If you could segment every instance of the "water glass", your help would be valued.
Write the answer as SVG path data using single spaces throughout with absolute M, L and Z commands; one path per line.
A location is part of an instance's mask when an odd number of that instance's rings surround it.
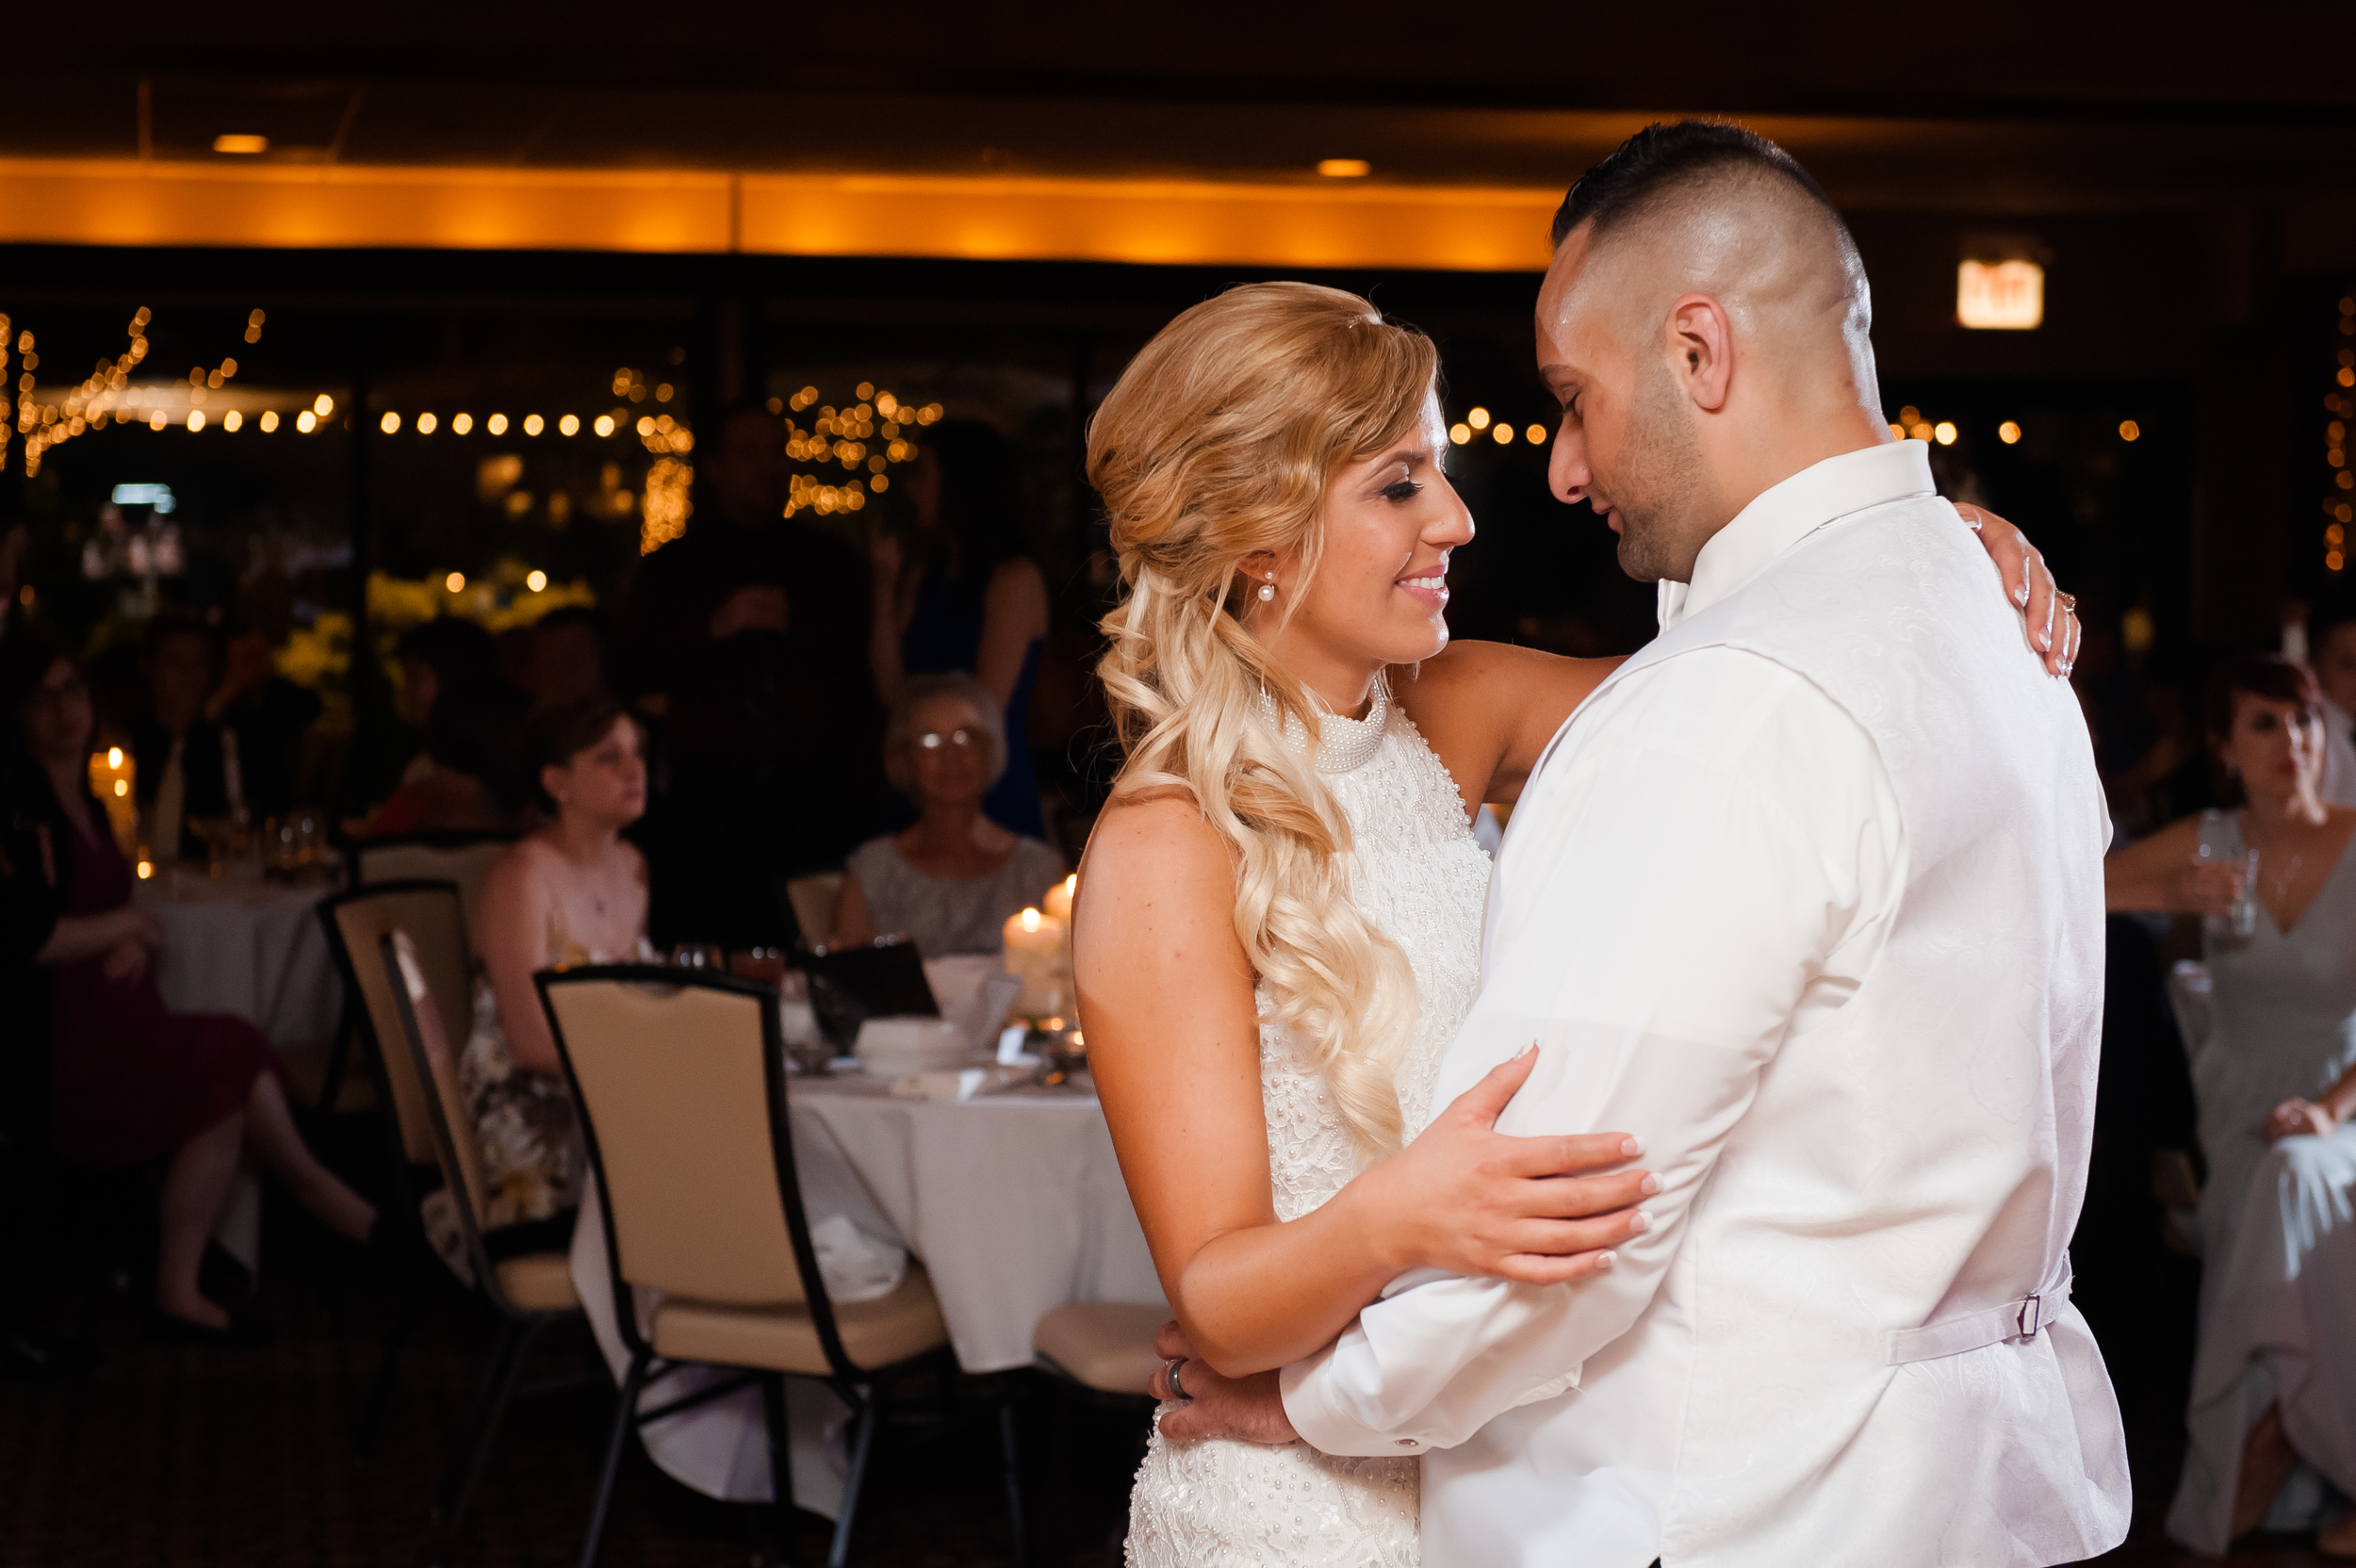
M 2253 849 L 2245 851 L 2242 859 L 2242 876 L 2241 892 L 2231 906 L 2227 917 L 2228 928 L 2233 937 L 2244 939 L 2254 936 L 2257 929 L 2259 912 L 2258 890 L 2260 853 Z
M 671 956 L 671 967 L 683 969 L 724 972 L 726 968 L 725 950 L 717 944 L 683 942 L 674 947 Z

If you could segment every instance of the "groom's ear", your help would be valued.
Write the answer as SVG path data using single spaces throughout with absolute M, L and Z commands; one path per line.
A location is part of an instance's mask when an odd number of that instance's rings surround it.
M 1713 414 L 1725 408 L 1730 385 L 1732 366 L 1731 327 L 1726 311 L 1716 299 L 1702 293 L 1687 293 L 1674 302 L 1667 317 L 1667 346 L 1672 378 L 1697 407 Z

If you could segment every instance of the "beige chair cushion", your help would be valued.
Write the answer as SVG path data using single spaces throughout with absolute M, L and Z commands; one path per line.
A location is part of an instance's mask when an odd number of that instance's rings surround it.
M 765 1311 L 804 1298 L 777 1167 L 764 1055 L 763 1003 L 753 993 L 575 977 L 546 992 L 597 1147 L 606 1210 L 626 1280 L 686 1300 Z
M 577 1309 L 581 1304 L 570 1272 L 568 1254 L 549 1251 L 526 1254 L 499 1261 L 496 1266 L 500 1288 L 515 1306 L 527 1312 L 551 1312 Z
M 727 1307 L 668 1298 L 659 1302 L 652 1316 L 655 1352 L 664 1357 L 809 1375 L 826 1375 L 830 1369 L 807 1307 L 796 1305 L 764 1308 Z M 948 1334 L 926 1274 L 913 1261 L 901 1285 L 881 1299 L 835 1307 L 836 1323 L 847 1356 L 862 1370 L 877 1370 L 945 1345 Z
M 1172 1317 L 1166 1305 L 1113 1302 L 1072 1302 L 1054 1309 L 1042 1315 L 1035 1329 L 1034 1345 L 1039 1356 L 1081 1384 L 1104 1393 L 1146 1396 L 1148 1380 L 1162 1362 L 1152 1346 L 1155 1332 Z

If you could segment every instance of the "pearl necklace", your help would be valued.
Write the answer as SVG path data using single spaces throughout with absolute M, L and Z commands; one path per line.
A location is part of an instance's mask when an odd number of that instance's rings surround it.
M 1386 683 L 1378 681 L 1370 708 L 1365 719 L 1354 720 L 1328 710 L 1320 713 L 1320 738 L 1314 764 L 1319 774 L 1339 775 L 1350 772 L 1371 760 L 1382 745 L 1390 705 Z M 1287 746 L 1300 755 L 1307 750 L 1307 731 L 1299 717 L 1286 713 L 1280 730 Z M 1278 710 L 1272 696 L 1264 687 L 1253 698 L 1254 712 L 1272 727 L 1278 727 Z

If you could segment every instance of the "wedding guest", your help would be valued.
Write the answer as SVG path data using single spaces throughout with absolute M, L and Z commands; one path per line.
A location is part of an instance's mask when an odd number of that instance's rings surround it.
M 823 940 L 825 932 L 800 933 L 792 922 L 782 885 L 792 875 L 836 868 L 876 824 L 880 786 L 871 732 L 803 662 L 788 629 L 790 609 L 781 588 L 745 587 L 714 612 L 712 638 L 683 667 L 662 725 L 665 786 L 649 815 L 643 841 L 657 870 L 652 929 L 662 942 L 703 941 L 729 948 L 791 947 L 799 935 Z
M 205 715 L 214 684 L 213 635 L 202 621 L 185 612 L 166 610 L 152 617 L 145 630 L 142 671 L 149 692 L 149 710 L 133 728 L 131 751 L 135 761 L 135 791 L 146 841 L 155 855 L 172 858 L 203 858 L 207 848 L 188 825 L 194 820 L 235 816 L 244 806 L 237 739 Z
M 0 638 L 20 630 L 25 617 L 22 612 L 20 579 L 22 564 L 30 548 L 30 532 L 22 521 L 0 522 Z
M 758 402 L 744 402 L 724 409 L 695 453 L 700 491 L 697 512 L 682 535 L 643 559 L 621 605 L 618 643 L 629 694 L 672 693 L 708 637 L 712 617 L 733 594 L 749 583 L 781 588 L 789 598 L 796 656 L 825 687 L 855 694 L 860 702 L 873 704 L 863 658 L 868 643 L 866 575 L 857 551 L 829 531 L 784 514 L 792 475 L 783 419 Z
M 1004 921 L 1039 899 L 1066 874 L 1060 856 L 1038 839 L 1016 834 L 983 814 L 984 798 L 1004 774 L 1009 743 L 993 694 L 969 675 L 937 674 L 908 678 L 893 709 L 886 741 L 887 776 L 922 810 L 917 824 L 901 833 L 871 839 L 850 857 L 835 917 L 834 944 L 857 945 L 892 932 L 909 938 L 924 956 L 999 952 Z
M 409 719 L 423 729 L 424 746 L 404 770 L 401 786 L 354 833 L 368 837 L 428 830 L 500 830 L 515 826 L 524 803 L 517 742 L 522 704 L 500 678 L 494 642 L 482 626 L 447 615 L 411 629 L 395 646 L 402 673 L 401 704 Z
M 1027 740 L 1029 712 L 1049 623 L 1049 599 L 1043 572 L 1022 549 L 1020 476 L 1010 445 L 997 431 L 980 422 L 952 420 L 925 429 L 915 466 L 904 483 L 916 529 L 910 544 L 878 531 L 871 547 L 873 609 L 870 657 L 876 691 L 887 703 L 896 702 L 908 675 L 962 671 L 976 678 L 1003 714 L 1007 751 L 984 809 L 1002 826 L 1036 838 L 1043 832 L 1038 783 Z
M 2166 910 L 2207 915 L 2206 956 L 2213 983 L 2211 1029 L 2191 1061 L 2200 1143 L 2210 1171 L 2199 1200 L 2204 1266 L 2185 1462 L 2168 1532 L 2194 1551 L 2216 1555 L 2267 1520 L 2302 1459 L 2341 1493 L 2356 1495 L 2356 1344 L 2341 1329 L 2356 1300 L 2356 874 L 2348 852 L 2356 812 L 2320 798 L 2326 732 L 2321 695 L 2306 669 L 2276 655 L 2254 655 L 2233 661 L 2212 678 L 2203 714 L 2222 792 L 2238 808 L 2184 819 L 2106 860 L 2106 900 L 2113 910 Z M 2342 1514 L 2317 1539 L 2326 1555 L 2356 1554 L 2356 1515 Z M 2308 1498 L 2304 1518 L 2276 1524 L 2308 1527 L 2320 1497 Z M 2245 851 L 2258 853 L 2254 880 L 2246 875 Z
M 619 836 L 646 808 L 646 773 L 637 723 L 612 698 L 595 697 L 537 712 L 527 727 L 534 780 L 546 822 L 499 858 L 484 883 L 473 933 L 479 964 L 472 1028 L 460 1058 L 460 1076 L 486 1184 L 484 1223 L 501 1233 L 498 1250 L 534 1250 L 566 1246 L 586 1157 L 561 1064 L 531 976 L 541 968 L 646 957 L 647 881 L 644 858 Z M 451 1256 L 456 1232 L 429 1214 L 437 1245 Z
M 603 617 L 590 606 L 576 604 L 562 607 L 542 617 L 532 628 L 533 687 L 536 700 L 547 707 L 560 707 L 608 694 L 606 630 Z
M 2308 644 L 2312 667 L 2320 691 L 2325 723 L 2323 800 L 2331 805 L 2356 806 L 2356 739 L 2352 739 L 2352 727 L 2356 727 L 2356 598 L 2342 596 L 2316 610 L 2308 622 Z
M 256 620 L 236 621 L 223 647 L 221 678 L 205 706 L 206 717 L 235 738 L 243 800 L 249 812 L 257 819 L 284 815 L 299 803 L 303 789 L 303 754 L 307 735 L 324 710 L 319 695 L 278 672 L 273 638 Z
M 25 794 L 14 807 L 33 819 L 35 850 L 48 900 L 48 930 L 35 959 L 51 971 L 50 1090 L 56 1148 L 66 1161 L 90 1169 L 162 1166 L 155 1306 L 163 1326 L 176 1331 L 221 1333 L 231 1327 L 230 1315 L 198 1289 L 199 1264 L 245 1152 L 282 1179 L 303 1207 L 342 1236 L 364 1242 L 373 1227 L 377 1211 L 316 1161 L 293 1125 L 275 1053 L 250 1022 L 229 1015 L 172 1013 L 158 992 L 153 964 L 163 935 L 154 919 L 131 906 L 132 875 L 85 780 L 93 720 L 89 689 L 80 667 L 61 654 L 23 642 L 0 657 L 0 706 Z

